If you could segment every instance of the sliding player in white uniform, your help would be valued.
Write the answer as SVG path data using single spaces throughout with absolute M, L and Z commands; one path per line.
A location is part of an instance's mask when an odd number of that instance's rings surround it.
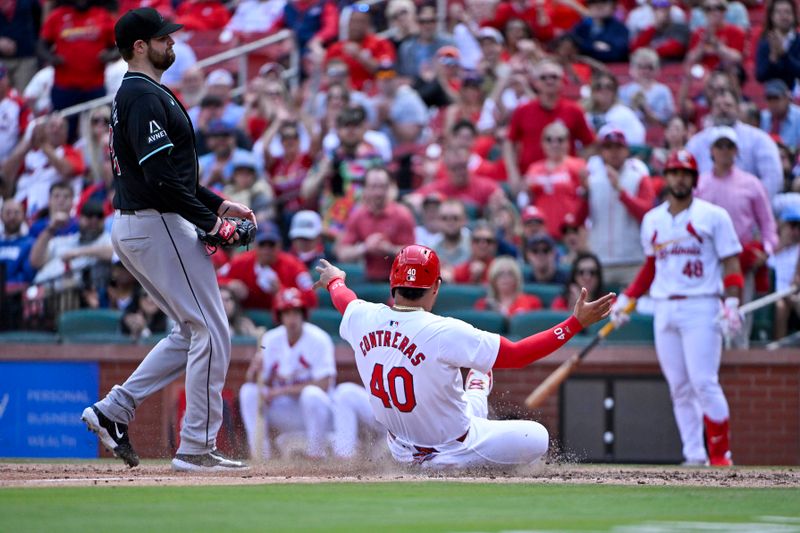
M 312 458 L 322 458 L 328 456 L 329 432 L 333 432 L 333 452 L 339 458 L 352 458 L 357 452 L 359 423 L 375 429 L 377 425 L 371 412 L 367 393 L 362 386 L 352 383 L 344 383 L 334 387 L 336 372 L 333 340 L 325 331 L 313 324 L 306 322 L 307 312 L 302 296 L 295 287 L 279 291 L 275 303 L 275 319 L 281 325 L 265 333 L 261 343 L 261 351 L 256 353 L 247 373 L 248 383 L 243 384 L 240 393 L 240 408 L 251 452 L 254 457 L 258 449 L 256 425 L 263 422 L 262 459 L 271 458 L 269 429 L 273 428 L 279 433 L 304 432 L 307 440 L 306 455 Z M 255 380 L 258 372 L 262 373 L 264 386 L 260 392 Z M 265 406 L 263 420 L 259 415 L 259 393 Z
M 541 424 L 526 420 L 487 420 L 488 408 L 487 399 L 492 387 L 492 368 L 520 368 L 555 351 L 583 328 L 598 321 L 610 312 L 613 294 L 587 304 L 585 288 L 571 317 L 553 328 L 515 343 L 496 334 L 479 330 L 457 319 L 431 314 L 441 284 L 439 259 L 433 250 L 417 244 L 404 248 L 393 261 L 390 284 L 395 303 L 392 307 L 361 301 L 344 283 L 345 273 L 322 259 L 317 286 L 328 287 L 335 307 L 344 314 L 339 333 L 353 348 L 359 373 L 368 391 L 375 418 L 388 430 L 387 440 L 393 457 L 400 463 L 419 463 L 433 467 L 497 466 L 532 463 L 548 450 L 548 432 Z M 465 391 L 460 368 L 469 368 Z
M 693 197 L 692 192 L 697 183 L 697 166 L 692 154 L 682 149 L 669 157 L 664 172 L 668 194 L 668 200 L 647 213 L 641 225 L 641 241 L 647 258 L 637 277 L 616 301 L 611 318 L 619 325 L 628 320 L 623 310 L 631 298 L 637 298 L 648 290 L 655 303 L 654 329 L 656 350 L 661 368 L 670 388 L 675 417 L 682 441 L 685 464 L 707 464 L 725 466 L 732 464 L 729 442 L 729 407 L 718 380 L 723 335 L 734 335 L 741 329 L 742 321 L 738 308 L 743 282 L 738 259 L 741 247 L 729 215 L 723 208 Z M 703 441 L 704 422 L 707 438 L 708 456 Z M 723 289 L 726 297 L 721 305 Z

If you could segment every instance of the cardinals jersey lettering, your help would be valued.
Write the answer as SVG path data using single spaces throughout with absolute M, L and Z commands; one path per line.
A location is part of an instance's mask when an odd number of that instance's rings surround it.
M 431 447 L 454 441 L 467 431 L 470 421 L 466 413 L 463 384 L 460 368 L 473 368 L 484 373 L 491 369 L 497 357 L 500 341 L 499 335 L 483 331 L 457 319 L 439 316 L 423 311 L 404 312 L 396 311 L 385 305 L 355 300 L 347 306 L 340 327 L 340 334 L 353 348 L 359 373 L 370 395 L 370 400 L 376 419 L 393 434 L 404 441 L 420 446 Z
M 261 346 L 262 350 L 264 383 L 268 386 L 284 386 L 310 382 L 329 377 L 336 377 L 336 372 L 333 342 L 328 334 L 320 328 L 310 323 L 305 323 L 299 340 L 293 345 L 289 345 L 287 334 L 284 326 L 280 326 L 265 333 L 262 338 Z
M 674 216 L 668 211 L 669 203 L 665 202 L 648 212 L 644 217 L 641 228 L 641 242 L 646 255 L 655 257 L 656 270 L 654 280 L 650 288 L 650 295 L 655 299 L 666 299 L 672 296 L 711 296 L 722 295 L 722 259 L 739 254 L 742 250 L 732 222 L 727 212 L 722 208 L 695 197 L 688 208 Z

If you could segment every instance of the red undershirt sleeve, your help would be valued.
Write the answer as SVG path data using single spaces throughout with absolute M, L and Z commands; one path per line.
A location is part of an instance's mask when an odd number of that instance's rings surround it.
M 645 261 L 633 282 L 622 292 L 627 296 L 631 298 L 638 298 L 648 291 L 654 279 L 655 273 L 655 256 L 648 256 Z
M 331 296 L 332 303 L 339 312 L 343 315 L 348 305 L 357 298 L 356 294 L 346 286 L 344 280 L 340 278 L 335 278 L 329 283 L 327 288 Z
M 572 337 L 583 329 L 577 318 L 573 315 L 566 320 L 554 327 L 516 342 L 511 341 L 504 337 L 500 338 L 500 348 L 493 368 L 501 369 L 508 368 L 522 368 L 550 354 L 568 342 Z

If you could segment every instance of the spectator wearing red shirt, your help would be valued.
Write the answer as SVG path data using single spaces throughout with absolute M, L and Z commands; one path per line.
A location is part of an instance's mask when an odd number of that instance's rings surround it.
M 119 0 L 118 7 L 116 11 L 120 15 L 125 13 L 130 10 L 138 8 L 147 7 L 155 9 L 166 19 L 172 19 L 174 16 L 173 6 L 171 0 Z
M 746 34 L 741 28 L 725 22 L 725 13 L 727 9 L 727 0 L 704 0 L 703 5 L 703 10 L 707 18 L 707 26 L 698 28 L 692 34 L 689 45 L 689 51 L 686 57 L 687 63 L 692 64 L 700 63 L 711 71 L 721 64 L 724 68 L 728 68 L 736 66 L 741 67 L 744 56 L 746 40 Z
M 568 155 L 569 132 L 562 122 L 554 122 L 543 129 L 542 143 L 546 158 L 529 166 L 524 177 L 524 189 L 528 194 L 530 203 L 538 208 L 545 220 L 548 233 L 556 239 L 561 239 L 560 226 L 566 215 L 570 213 L 574 215 L 585 208 L 585 190 L 582 184 L 587 174 L 585 160 Z
M 509 257 L 499 257 L 493 261 L 489 269 L 487 296 L 480 299 L 475 303 L 474 308 L 480 310 L 489 310 L 499 312 L 507 318 L 519 313 L 537 310 L 542 308 L 542 302 L 537 296 L 523 293 L 523 282 L 521 270 L 516 260 Z
M 331 45 L 327 52 L 325 59 L 326 63 L 335 58 L 341 59 L 348 65 L 353 88 L 360 91 L 365 89 L 369 82 L 373 81 L 378 67 L 382 62 L 395 62 L 395 52 L 391 42 L 374 34 L 371 28 L 369 5 L 360 3 L 351 5 L 351 11 L 348 23 L 348 37 Z
M 415 242 L 415 220 L 408 208 L 389 199 L 392 178 L 384 168 L 372 168 L 365 174 L 365 183 L 361 201 L 349 215 L 342 233 L 335 246 L 335 253 L 339 260 L 345 262 L 365 261 L 365 279 L 375 282 L 384 282 L 389 276 L 393 259 L 400 249 Z
M 91 0 L 73 0 L 54 9 L 44 21 L 41 32 L 40 55 L 48 63 L 55 67 L 55 77 L 51 95 L 53 109 L 58 110 L 100 97 L 105 95 L 104 77 L 105 65 L 119 58 L 119 54 L 115 44 L 114 19 L 107 10 L 91 5 Z M 70 131 L 74 134 L 75 124 L 70 123 Z
M 583 110 L 576 102 L 562 98 L 564 71 L 560 64 L 550 59 L 544 59 L 534 66 L 532 83 L 538 94 L 537 98 L 516 108 L 511 116 L 507 139 L 504 143 L 503 151 L 509 182 L 514 187 L 519 187 L 521 170 L 526 169 L 533 163 L 545 158 L 541 140 L 543 128 L 547 125 L 558 120 L 564 123 L 570 134 L 569 154 L 575 155 L 577 146 L 586 147 L 594 142 L 594 135 L 586 120 Z
M 418 189 L 409 200 L 417 206 L 420 202 L 421 198 L 432 193 L 438 193 L 447 199 L 456 199 L 479 210 L 483 210 L 495 196 L 503 196 L 502 190 L 494 180 L 477 175 L 470 171 L 469 165 L 470 159 L 470 149 L 451 139 L 444 149 L 443 161 L 444 165 L 440 170 L 438 179 Z
M 225 27 L 231 17 L 230 13 L 223 3 L 218 0 L 186 0 L 179 5 L 177 9 L 177 23 L 183 24 L 185 29 L 189 31 L 197 31 L 220 30 Z
M 519 19 L 526 23 L 534 37 L 539 41 L 545 43 L 550 41 L 555 35 L 555 27 L 552 20 L 552 6 L 549 1 L 541 0 L 512 0 L 498 3 L 493 18 L 484 22 L 485 25 L 491 26 L 501 31 L 505 30 L 509 22 L 514 19 Z M 581 18 L 579 14 L 575 23 Z
M 0 63 L 0 165 L 6 159 L 17 144 L 21 136 L 26 130 L 30 117 L 30 112 L 23 100 L 16 91 L 11 87 L 8 69 Z
M 656 51 L 660 58 L 666 60 L 681 60 L 685 55 L 690 36 L 689 29 L 686 24 L 673 21 L 670 14 L 672 6 L 671 0 L 651 0 L 653 12 L 653 25 L 638 33 L 631 43 L 631 52 L 641 48 L 651 48 Z
M 494 230 L 489 223 L 483 220 L 478 220 L 473 227 L 471 234 L 471 249 L 470 258 L 462 264 L 456 266 L 453 272 L 453 282 L 463 284 L 482 284 L 487 282 L 490 267 L 497 254 L 498 245 Z
M 283 221 L 289 221 L 305 204 L 301 197 L 301 187 L 313 163 L 312 157 L 301 149 L 299 124 L 285 116 L 280 116 L 270 127 L 264 135 L 262 144 L 265 164 L 275 196 L 275 200 L 279 215 Z M 284 152 L 280 157 L 274 157 L 268 148 L 277 134 Z
M 226 285 L 232 289 L 242 301 L 242 308 L 272 310 L 275 295 L 282 288 L 294 287 L 300 290 L 307 306 L 314 308 L 317 304 L 317 297 L 312 287 L 313 283 L 311 276 L 305 265 L 293 255 L 280 250 L 281 236 L 278 227 L 273 222 L 262 222 L 259 227 L 256 238 L 257 248 L 237 255 L 219 270 L 218 277 L 220 285 Z

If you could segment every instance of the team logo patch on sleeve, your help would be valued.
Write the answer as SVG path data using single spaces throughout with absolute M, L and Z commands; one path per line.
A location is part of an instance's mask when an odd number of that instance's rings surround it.
M 166 131 L 154 120 L 149 120 L 149 130 L 150 134 L 147 139 L 148 144 L 151 144 L 165 137 L 166 137 Z

